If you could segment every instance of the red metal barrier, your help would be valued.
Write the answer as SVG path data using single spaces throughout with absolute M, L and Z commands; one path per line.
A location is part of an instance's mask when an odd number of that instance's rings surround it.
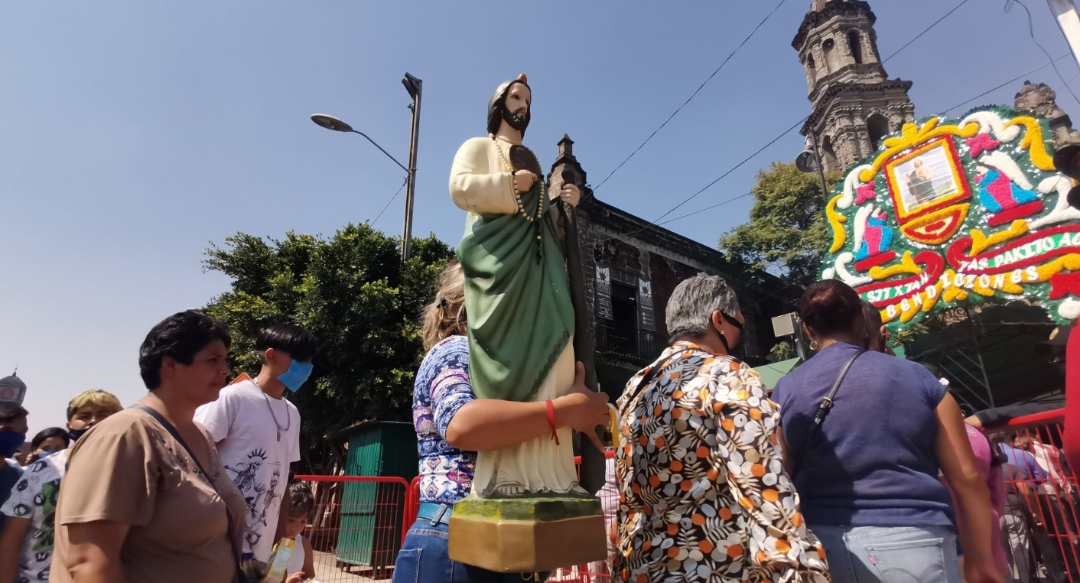
M 1080 500 L 1076 475 L 1070 470 L 1061 451 L 1064 410 L 1057 410 L 1013 419 L 1007 425 L 988 429 L 987 438 L 1008 458 L 1003 467 L 1005 475 L 1006 507 L 1002 522 L 1003 543 L 1009 555 L 1014 581 L 1080 581 Z
M 1080 580 L 1080 487 L 1060 451 L 1064 411 L 1058 410 L 1014 419 L 1005 426 L 988 428 L 986 434 L 993 444 L 1011 456 L 1005 465 L 1006 508 L 1002 521 L 1002 543 L 1009 557 L 1014 582 L 1040 581 L 1061 582 Z M 394 560 L 407 531 L 416 518 L 420 500 L 419 477 L 409 483 L 400 478 L 313 476 L 296 476 L 312 485 L 316 498 L 316 511 L 307 535 L 314 546 L 318 581 L 329 583 L 390 579 Z M 612 452 L 608 452 L 608 483 L 599 493 L 608 525 L 608 560 L 555 570 L 548 579 L 553 583 L 608 583 L 611 579 L 609 571 L 614 546 L 612 527 L 618 495 L 613 482 Z M 352 571 L 357 568 L 364 572 L 364 578 Z
M 316 577 L 322 583 L 340 583 L 390 579 L 394 562 L 405 532 L 415 518 L 414 491 L 405 479 L 393 477 L 329 476 L 299 475 L 295 478 L 311 485 L 315 498 L 315 511 L 305 535 L 311 543 L 314 552 Z

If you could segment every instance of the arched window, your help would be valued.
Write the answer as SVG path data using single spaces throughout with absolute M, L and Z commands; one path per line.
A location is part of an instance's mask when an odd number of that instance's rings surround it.
M 851 54 L 856 64 L 863 64 L 862 48 L 860 36 L 857 31 L 852 31 L 848 33 L 847 38 Z
M 872 147 L 876 150 L 882 139 L 890 132 L 888 119 L 880 114 L 874 113 L 867 120 L 867 126 L 868 134 Z
M 806 59 L 806 66 L 807 70 L 811 72 L 815 72 L 816 67 L 816 63 L 811 53 L 808 53 Z

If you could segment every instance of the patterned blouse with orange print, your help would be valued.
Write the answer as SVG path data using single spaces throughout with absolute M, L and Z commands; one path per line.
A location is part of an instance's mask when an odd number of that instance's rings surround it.
M 616 525 L 617 551 L 613 568 L 614 581 L 637 583 L 668 581 L 737 582 L 779 582 L 829 579 L 824 549 L 802 521 L 797 494 L 784 470 L 776 433 L 780 419 L 776 406 L 768 399 L 756 372 L 732 357 L 714 355 L 689 342 L 679 342 L 665 350 L 658 361 L 631 379 L 618 403 L 622 447 L 616 451 L 616 478 L 620 494 Z M 655 366 L 663 367 L 638 391 L 639 382 Z

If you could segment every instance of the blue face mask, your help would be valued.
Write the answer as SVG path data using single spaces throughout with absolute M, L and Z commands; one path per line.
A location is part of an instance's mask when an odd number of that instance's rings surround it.
M 90 427 L 86 427 L 81 429 L 69 429 L 69 437 L 72 442 L 78 441 L 85 433 L 89 431 Z
M 313 364 L 300 362 L 293 359 L 288 370 L 277 378 L 286 388 L 292 392 L 296 392 L 309 378 L 313 369 Z
M 8 430 L 0 431 L 0 458 L 11 458 L 25 442 L 26 438 L 25 434 L 20 433 Z

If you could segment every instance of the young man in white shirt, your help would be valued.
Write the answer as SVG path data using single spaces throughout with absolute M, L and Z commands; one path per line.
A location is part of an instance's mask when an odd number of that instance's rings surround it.
M 216 401 L 202 406 L 196 411 L 195 420 L 205 426 L 214 437 L 223 465 L 246 500 L 243 553 L 259 561 L 269 561 L 273 547 L 281 535 L 286 514 L 281 511 L 288 483 L 290 464 L 300 460 L 299 433 L 301 418 L 296 407 L 283 397 L 286 390 L 296 392 L 310 376 L 317 345 L 315 337 L 305 329 L 295 324 L 274 324 L 262 330 L 256 340 L 256 349 L 262 357 L 262 368 L 256 378 L 235 383 L 224 388 Z

